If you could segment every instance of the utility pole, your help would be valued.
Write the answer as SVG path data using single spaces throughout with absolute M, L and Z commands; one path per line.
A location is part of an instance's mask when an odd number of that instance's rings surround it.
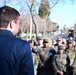
M 44 35 L 46 35 L 46 29 L 45 18 L 43 22 L 45 23 L 43 23 L 44 25 L 43 24 L 44 28 Z
M 32 37 L 32 18 L 30 14 L 30 41 Z
M 6 6 L 6 0 L 4 0 L 4 6 Z

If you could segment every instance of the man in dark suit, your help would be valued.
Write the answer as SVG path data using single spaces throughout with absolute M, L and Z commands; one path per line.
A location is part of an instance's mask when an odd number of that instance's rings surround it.
M 12 8 L 8 6 L 3 6 L 5 7 L 1 7 L 0 10 L 0 75 L 34 75 L 33 63 L 32 58 L 30 47 L 29 43 L 25 41 L 15 37 L 16 34 L 18 33 L 20 20 L 20 15 L 18 11 L 13 8 Z

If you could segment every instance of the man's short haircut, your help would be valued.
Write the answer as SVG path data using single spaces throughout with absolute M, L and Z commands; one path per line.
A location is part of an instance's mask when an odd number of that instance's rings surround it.
M 5 27 L 3 28 L 7 28 L 8 25 L 10 21 L 15 20 L 15 22 L 18 18 L 18 16 L 20 16 L 19 12 L 15 9 L 11 7 L 7 6 L 4 6 L 0 8 L 0 28 Z

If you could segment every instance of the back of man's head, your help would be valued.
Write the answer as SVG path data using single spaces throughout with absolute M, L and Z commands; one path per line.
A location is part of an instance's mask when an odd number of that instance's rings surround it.
M 20 16 L 19 12 L 13 8 L 8 6 L 2 6 L 4 7 L 0 7 L 0 28 L 4 28 L 2 27 L 7 28 L 9 22 L 13 20 L 15 20 L 16 21 L 18 17 L 19 16 Z

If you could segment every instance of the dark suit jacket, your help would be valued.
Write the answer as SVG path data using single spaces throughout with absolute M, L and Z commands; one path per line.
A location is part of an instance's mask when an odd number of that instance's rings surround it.
M 15 37 L 12 33 L 13 32 L 11 32 L 7 30 L 0 30 L 0 75 L 34 75 L 33 64 L 31 52 L 29 43 L 25 41 Z

